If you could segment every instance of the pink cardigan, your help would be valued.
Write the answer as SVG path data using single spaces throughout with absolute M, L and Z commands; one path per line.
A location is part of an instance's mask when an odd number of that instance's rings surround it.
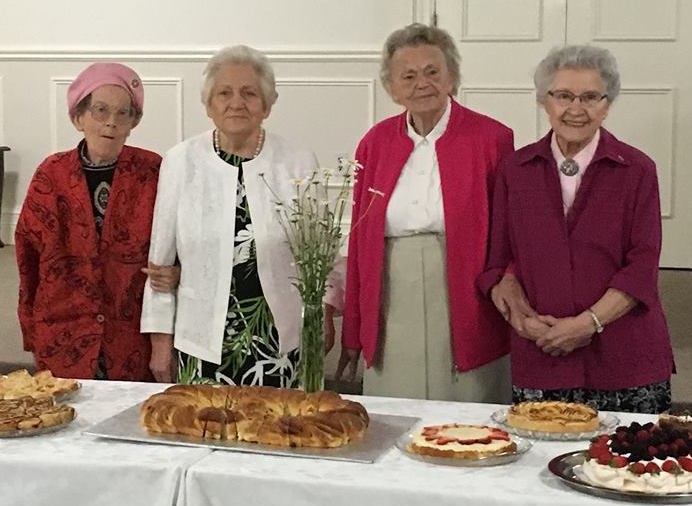
M 448 128 L 436 144 L 441 181 L 446 232 L 448 293 L 454 358 L 457 369 L 464 372 L 497 359 L 509 351 L 508 327 L 490 301 L 475 286 L 475 279 L 483 270 L 488 246 L 490 203 L 497 165 L 503 156 L 513 151 L 513 132 L 499 122 L 470 110 L 453 101 Z M 346 288 L 342 341 L 345 348 L 362 349 L 367 366 L 372 365 L 377 343 L 380 314 L 381 281 L 383 272 L 385 216 L 388 202 L 403 168 L 413 149 L 413 143 L 406 133 L 406 113 L 379 122 L 362 139 L 356 151 L 356 158 L 363 165 L 355 184 L 351 234 L 349 240 Z M 371 190 L 383 191 L 384 197 L 376 196 Z

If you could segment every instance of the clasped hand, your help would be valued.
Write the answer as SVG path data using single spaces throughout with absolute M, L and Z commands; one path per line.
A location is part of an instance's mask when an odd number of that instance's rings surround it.
M 533 341 L 542 351 L 555 357 L 567 355 L 576 349 L 588 345 L 594 330 L 590 328 L 590 321 L 585 322 L 582 315 L 574 317 L 556 318 L 550 315 L 539 315 L 530 305 L 520 282 L 513 274 L 508 273 L 504 275 L 502 279 L 491 291 L 491 299 L 504 318 L 515 330 L 520 336 Z
M 523 337 L 534 341 L 536 345 L 544 352 L 554 357 L 566 355 L 579 348 L 590 344 L 593 332 L 586 329 L 578 316 L 572 317 L 556 318 L 550 315 L 537 315 L 525 319 Z

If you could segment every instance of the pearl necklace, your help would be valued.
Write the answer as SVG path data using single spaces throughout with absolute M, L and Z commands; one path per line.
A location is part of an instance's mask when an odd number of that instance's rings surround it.
M 256 148 L 252 157 L 252 158 L 256 158 L 258 156 L 262 149 L 265 136 L 265 132 L 263 128 L 260 128 L 260 132 L 258 136 Z M 218 129 L 214 129 L 213 134 L 213 143 L 214 149 L 217 155 L 221 156 L 221 150 Z

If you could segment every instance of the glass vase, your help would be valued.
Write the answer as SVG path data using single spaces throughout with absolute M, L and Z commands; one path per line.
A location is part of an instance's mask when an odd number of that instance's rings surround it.
M 307 393 L 313 393 L 324 389 L 324 338 L 323 331 L 324 315 L 322 302 L 318 304 L 304 304 L 302 310 L 302 321 L 300 341 L 299 372 L 299 387 Z

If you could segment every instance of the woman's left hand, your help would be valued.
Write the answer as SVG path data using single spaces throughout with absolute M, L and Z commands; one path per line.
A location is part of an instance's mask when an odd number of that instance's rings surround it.
M 574 317 L 556 318 L 552 316 L 539 316 L 539 319 L 551 327 L 543 336 L 536 340 L 536 345 L 546 353 L 554 357 L 567 355 L 576 349 L 589 345 L 594 331 L 592 322 L 586 312 Z
M 176 381 L 177 365 L 175 357 L 172 334 L 158 333 L 150 333 L 151 345 L 151 357 L 149 366 L 151 371 L 157 382 L 168 383 Z
M 180 279 L 180 275 L 181 269 L 179 265 L 163 266 L 149 262 L 147 268 L 142 268 L 141 271 L 149 276 L 149 282 L 151 287 L 155 292 L 168 293 L 175 291 L 177 289 Z

